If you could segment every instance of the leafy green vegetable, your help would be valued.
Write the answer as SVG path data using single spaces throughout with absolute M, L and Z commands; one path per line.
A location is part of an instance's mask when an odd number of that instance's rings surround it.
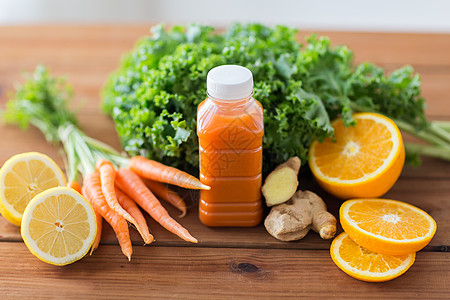
M 116 150 L 101 142 L 85 135 L 77 125 L 77 120 L 74 113 L 69 108 L 69 104 L 72 97 L 72 87 L 62 78 L 52 77 L 46 67 L 39 65 L 33 74 L 28 74 L 24 83 L 16 85 L 16 92 L 12 94 L 6 105 L 6 109 L 2 113 L 2 119 L 5 123 L 16 124 L 25 129 L 31 124 L 39 129 L 45 136 L 48 141 L 56 144 L 61 143 L 67 156 L 67 170 L 69 182 L 77 180 L 78 171 L 85 175 L 95 170 L 95 162 L 101 158 L 105 158 L 117 165 L 127 164 L 127 158 L 121 156 Z
M 47 140 L 54 143 L 58 142 L 58 128 L 67 123 L 77 124 L 75 115 L 67 109 L 68 103 L 73 94 L 72 88 L 65 82 L 64 78 L 54 78 L 49 76 L 48 71 L 43 65 L 37 67 L 34 74 L 28 75 L 25 83 L 16 88 L 15 98 L 19 101 L 8 101 L 3 116 L 3 120 L 8 123 L 18 123 L 19 126 L 25 129 L 30 123 L 41 130 L 45 135 Z
M 352 113 L 356 111 L 376 111 L 394 119 L 401 129 L 408 131 L 431 143 L 434 150 L 445 154 L 450 148 L 450 134 L 440 126 L 430 126 L 424 115 L 424 101 L 420 93 L 420 77 L 408 66 L 397 70 L 388 76 L 381 68 L 369 63 L 364 63 L 356 66 L 352 64 L 353 53 L 345 46 L 332 47 L 329 38 L 312 35 L 307 38 L 305 47 L 298 42 L 295 30 L 282 26 L 268 27 L 257 24 L 235 24 L 222 34 L 215 33 L 212 28 L 207 26 L 191 25 L 186 28 L 176 26 L 167 31 L 160 24 L 152 29 L 153 36 L 141 39 L 133 50 L 124 56 L 118 70 L 111 75 L 103 90 L 103 109 L 113 117 L 124 149 L 132 155 L 143 155 L 192 172 L 198 164 L 198 143 L 196 133 L 196 107 L 206 96 L 206 74 L 213 67 L 224 64 L 238 64 L 249 68 L 253 72 L 255 97 L 264 107 L 265 120 L 264 151 L 264 167 L 266 171 L 292 156 L 297 155 L 305 162 L 308 158 L 308 147 L 315 138 L 321 140 L 334 134 L 329 120 L 340 116 L 348 126 L 353 125 Z M 423 149 L 416 145 L 408 148 L 408 156 L 413 161 Z M 434 153 L 428 149 L 426 154 Z
M 104 108 L 114 119 L 124 149 L 132 155 L 144 155 L 184 169 L 198 166 L 198 143 L 196 133 L 196 110 L 198 105 L 206 96 L 206 76 L 209 70 L 221 64 L 238 64 L 248 67 L 254 73 L 255 89 L 255 96 L 265 108 L 264 160 L 268 169 L 276 161 L 282 161 L 293 155 L 300 155 L 304 160 L 307 156 L 308 146 L 314 138 L 323 139 L 333 134 L 325 108 L 320 98 L 303 90 L 300 81 L 293 78 L 299 72 L 295 64 L 300 48 L 294 30 L 280 26 L 269 28 L 259 25 L 235 25 L 222 35 L 214 34 L 211 27 L 191 25 L 184 31 L 179 27 L 175 27 L 166 33 L 161 25 L 153 28 L 153 36 L 143 39 L 137 44 L 136 49 L 124 57 L 120 68 L 109 80 L 103 92 Z

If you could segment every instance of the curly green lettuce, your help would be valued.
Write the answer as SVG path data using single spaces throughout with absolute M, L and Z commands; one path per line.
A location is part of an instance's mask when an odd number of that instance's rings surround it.
M 142 155 L 194 173 L 198 165 L 198 140 L 196 134 L 196 112 L 198 104 L 206 98 L 206 77 L 209 70 L 221 64 L 237 64 L 249 68 L 254 76 L 254 97 L 263 104 L 265 132 L 263 143 L 263 164 L 266 171 L 292 156 L 299 156 L 304 163 L 308 160 L 308 147 L 314 139 L 322 140 L 333 135 L 330 119 L 341 117 L 348 126 L 353 125 L 352 112 L 357 111 L 375 111 L 384 114 L 398 122 L 401 128 L 413 132 L 423 131 L 430 127 L 424 115 L 424 101 L 420 93 L 420 79 L 409 66 L 402 68 L 387 76 L 381 68 L 369 63 L 353 66 L 353 53 L 345 46 L 332 47 L 329 38 L 313 36 L 307 37 L 305 46 L 298 42 L 296 30 L 283 26 L 268 27 L 258 24 L 235 24 L 223 33 L 216 33 L 212 27 L 199 25 L 175 26 L 168 30 L 161 25 L 152 28 L 152 35 L 141 39 L 132 51 L 124 56 L 118 69 L 109 78 L 103 90 L 103 108 L 113 118 L 124 149 L 131 155 Z

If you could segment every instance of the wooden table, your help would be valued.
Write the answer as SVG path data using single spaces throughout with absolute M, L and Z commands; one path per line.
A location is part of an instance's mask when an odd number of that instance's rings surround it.
M 146 247 L 133 229 L 134 252 L 130 262 L 122 255 L 112 230 L 106 228 L 100 248 L 91 256 L 69 266 L 57 267 L 43 263 L 32 255 L 21 240 L 19 229 L 0 218 L 0 297 L 87 298 L 129 299 L 137 297 L 210 299 L 239 297 L 246 298 L 312 297 L 367 298 L 450 298 L 450 163 L 426 158 L 420 168 L 405 167 L 400 179 L 386 197 L 408 202 L 424 209 L 437 221 L 438 229 L 434 238 L 428 246 L 417 254 L 416 262 L 408 272 L 393 281 L 375 284 L 359 281 L 346 275 L 334 265 L 329 254 L 330 241 L 323 241 L 314 233 L 310 233 L 303 240 L 288 243 L 278 242 L 267 234 L 263 226 L 247 229 L 221 228 L 207 228 L 198 221 L 196 193 L 186 193 L 185 198 L 189 206 L 189 214 L 179 221 L 200 241 L 197 245 L 189 244 L 172 235 L 149 219 L 150 227 L 158 241 Z M 148 33 L 149 26 L 43 26 L 39 27 L 0 27 L 0 101 L 3 108 L 14 83 L 20 79 L 21 72 L 33 70 L 37 63 L 45 63 L 57 75 L 66 74 L 75 91 L 75 105 L 83 103 L 78 115 L 81 125 L 88 135 L 120 148 L 113 122 L 99 110 L 100 90 L 108 74 L 116 68 L 122 54 L 131 49 L 136 39 Z M 390 70 L 410 63 L 422 75 L 424 95 L 428 104 L 427 115 L 433 119 L 450 120 L 450 35 L 411 34 L 345 33 L 327 32 L 334 44 L 347 44 L 356 54 L 356 61 L 372 61 Z M 27 151 L 39 151 L 47 154 L 63 166 L 62 158 L 55 147 L 47 143 L 39 131 L 33 128 L 23 131 L 15 127 L 1 125 L 0 130 L 2 141 L 0 151 L 0 163 L 14 154 Z M 324 197 L 332 213 L 336 215 L 341 202 L 323 192 L 311 179 L 301 178 L 300 188 L 314 190 Z M 168 207 L 169 212 L 176 216 L 178 212 Z

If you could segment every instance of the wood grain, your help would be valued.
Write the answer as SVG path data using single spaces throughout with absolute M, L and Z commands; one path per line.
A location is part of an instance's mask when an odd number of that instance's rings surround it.
M 379 64 L 391 64 L 396 66 L 403 65 L 424 66 L 436 68 L 441 68 L 450 66 L 450 58 L 448 55 L 448 50 L 450 46 L 450 36 L 447 34 L 387 33 L 365 32 L 355 32 L 351 34 L 344 32 L 310 31 L 304 31 L 299 34 L 300 41 L 306 36 L 313 32 L 319 35 L 329 36 L 333 44 L 338 45 L 347 45 L 354 53 L 356 62 L 369 61 Z
M 419 253 L 413 266 L 402 276 L 389 282 L 373 284 L 359 281 L 350 277 L 337 268 L 331 260 L 328 251 L 263 249 L 228 249 L 202 248 L 196 249 L 181 247 L 143 247 L 135 249 L 131 263 L 121 254 L 118 246 L 104 246 L 91 257 L 87 257 L 76 263 L 62 268 L 42 263 L 29 252 L 23 244 L 13 243 L 5 243 L 0 249 L 0 272 L 2 276 L 0 283 L 0 296 L 12 298 L 107 299 L 124 299 L 149 297 L 158 299 L 166 297 L 188 299 L 222 299 L 237 298 L 254 299 L 297 298 L 301 297 L 316 298 L 328 297 L 339 298 L 415 298 L 438 299 L 447 293 L 450 280 L 450 253 Z

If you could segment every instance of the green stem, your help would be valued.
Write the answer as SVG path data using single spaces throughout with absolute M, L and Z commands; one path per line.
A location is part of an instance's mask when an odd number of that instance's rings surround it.
M 111 161 L 120 168 L 128 167 L 129 163 L 129 159 L 125 157 L 121 156 L 113 155 L 115 156 L 109 156 L 110 161 Z
M 405 146 L 408 152 L 409 151 L 414 152 L 419 154 L 442 159 L 445 160 L 450 161 L 450 149 L 446 148 L 443 148 L 438 146 L 422 145 L 414 143 L 406 143 Z
M 87 144 L 92 146 L 98 149 L 103 152 L 115 155 L 120 155 L 120 154 L 117 150 L 110 146 L 105 143 L 101 142 L 102 141 L 97 140 L 85 135 L 84 138 L 84 139 Z
M 68 149 L 72 148 L 79 160 L 79 164 L 78 167 L 83 176 L 87 175 L 95 170 L 95 161 L 91 150 L 88 146 L 84 140 L 83 136 L 85 136 L 83 132 L 74 125 L 69 123 L 63 126 L 58 130 L 61 141 L 65 144 Z
M 72 145 L 74 143 L 73 138 L 72 136 L 68 136 L 66 140 L 62 140 L 63 147 L 66 154 L 67 159 L 66 168 L 69 182 L 77 180 L 78 170 L 77 166 L 79 161 L 74 149 L 68 145 Z M 67 140 L 71 138 L 71 141 Z
M 359 105 L 352 101 L 350 101 L 350 105 L 351 109 L 355 112 L 371 112 L 376 113 L 378 112 L 374 110 L 363 106 Z
M 450 133 L 450 121 L 433 121 L 431 122 L 440 128 L 440 129 L 444 130 L 449 133 Z
M 103 143 L 98 141 L 98 140 L 93 139 L 89 139 L 91 140 L 88 144 L 88 146 L 94 147 L 92 149 L 93 156 L 96 162 L 100 159 L 104 158 L 108 160 L 113 163 L 116 167 L 128 167 L 129 163 L 129 159 L 126 157 L 120 155 L 117 151 L 110 147 L 106 148 L 102 147 Z M 98 144 L 96 143 L 99 142 Z
M 400 120 L 397 120 L 393 119 L 393 120 L 397 125 L 400 129 L 413 135 L 421 139 L 434 145 L 441 146 L 445 148 L 446 148 L 450 147 L 450 142 L 447 142 L 433 132 L 434 133 L 426 132 L 430 130 L 429 129 L 423 130 L 418 130 L 408 123 Z
M 450 144 L 450 133 L 446 131 L 435 123 L 435 122 L 432 121 L 427 129 L 427 130 L 431 132 L 437 136 L 444 140 L 449 144 Z
M 68 158 L 68 174 L 69 180 L 74 180 L 78 171 L 79 170 L 84 176 L 91 172 L 95 171 L 95 163 L 100 159 L 104 158 L 112 162 L 116 167 L 128 167 L 129 159 L 120 155 L 120 153 L 113 148 L 102 142 L 87 136 L 77 127 L 70 122 L 59 128 L 58 133 Z

